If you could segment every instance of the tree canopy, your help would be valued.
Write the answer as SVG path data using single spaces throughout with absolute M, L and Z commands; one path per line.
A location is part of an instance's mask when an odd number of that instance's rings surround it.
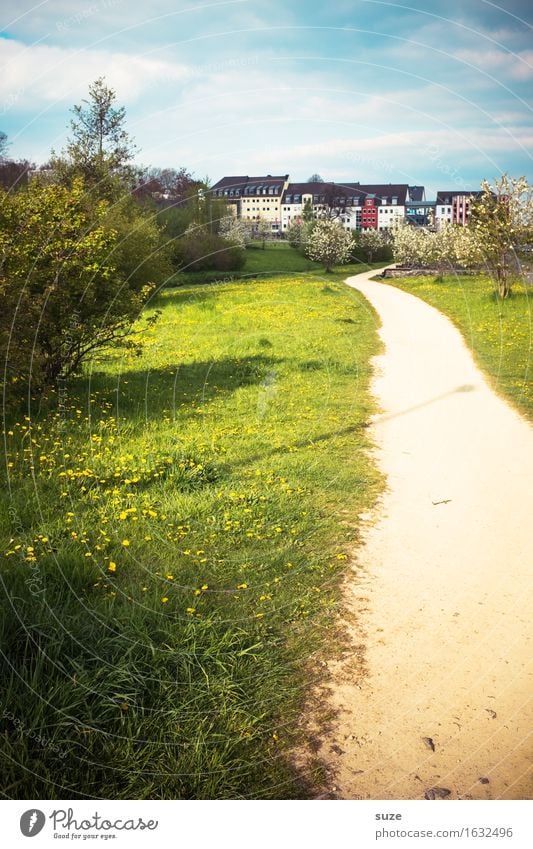
M 8 147 L 8 142 L 6 133 L 0 130 L 0 160 L 4 157 Z
M 320 219 L 310 229 L 306 244 L 306 255 L 312 260 L 323 263 L 326 271 L 330 272 L 335 264 L 343 264 L 349 261 L 353 245 L 351 234 L 344 229 L 340 223 L 327 219 Z
M 524 177 L 514 178 L 504 174 L 492 186 L 487 180 L 481 183 L 482 194 L 472 202 L 469 226 L 472 239 L 466 259 L 483 264 L 493 277 L 499 294 L 503 299 L 511 294 L 513 279 L 521 275 L 521 254 L 533 243 L 533 208 L 532 187 Z
M 127 201 L 113 207 L 105 200 L 93 201 L 79 178 L 69 187 L 32 180 L 27 189 L 14 193 L 0 192 L 0 252 L 3 258 L 0 274 L 0 351 L 7 390 L 22 386 L 39 389 L 75 372 L 92 352 L 115 344 L 135 344 L 130 336 L 131 327 L 155 285 L 161 282 L 168 268 L 160 243 L 160 233 L 155 225 L 130 207 Z
M 74 115 L 70 125 L 72 134 L 67 143 L 66 150 L 59 156 L 53 155 L 52 165 L 59 178 L 67 181 L 82 176 L 88 189 L 96 190 L 102 195 L 117 195 L 117 184 L 132 183 L 134 170 L 131 164 L 136 148 L 125 127 L 126 108 L 115 106 L 116 92 L 106 85 L 104 78 L 100 77 L 89 88 L 89 97 L 71 109 Z

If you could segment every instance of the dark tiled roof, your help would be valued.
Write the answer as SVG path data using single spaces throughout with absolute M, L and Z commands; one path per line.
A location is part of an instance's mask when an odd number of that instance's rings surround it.
M 410 187 L 406 184 L 373 184 L 320 182 L 289 183 L 283 195 L 282 202 L 286 202 L 287 197 L 291 197 L 291 203 L 295 195 L 300 197 L 304 194 L 309 194 L 325 199 L 313 202 L 318 203 L 323 202 L 332 206 L 343 205 L 351 205 L 352 197 L 358 197 L 362 200 L 369 196 L 384 199 L 389 205 L 395 197 L 397 205 L 405 205 L 410 191 L 416 191 L 423 199 L 424 187 Z M 277 186 L 281 188 L 288 179 L 289 175 L 268 175 L 255 177 L 243 176 L 230 176 L 222 178 L 212 188 L 213 192 L 238 190 L 241 197 L 254 196 L 257 190 Z M 411 193 L 410 197 L 414 199 Z
M 353 189 L 354 195 L 357 191 L 366 196 L 372 195 L 378 198 L 385 198 L 387 203 L 391 203 L 393 197 L 397 197 L 397 205 L 405 205 L 409 188 L 407 184 L 372 184 L 346 183 L 341 186 Z
M 437 191 L 436 204 L 451 205 L 453 197 L 472 197 L 470 196 L 477 197 L 483 194 L 480 190 L 452 190 L 448 191 Z
M 262 189 L 278 189 L 275 193 L 276 197 L 282 193 L 283 186 L 288 179 L 288 175 L 275 176 L 271 175 L 253 177 L 245 176 L 233 176 L 225 177 L 218 181 L 210 190 L 214 193 L 219 193 L 222 191 L 238 191 L 239 196 L 253 196 L 257 194 L 262 194 Z
M 248 177 L 248 182 L 252 184 L 255 183 L 271 184 L 284 183 L 289 177 L 288 173 L 283 175 L 274 176 L 270 175 L 254 177 Z
M 220 180 L 213 186 L 211 190 L 216 190 L 228 188 L 244 188 L 248 180 L 248 176 L 227 176 L 229 177 L 224 177 Z

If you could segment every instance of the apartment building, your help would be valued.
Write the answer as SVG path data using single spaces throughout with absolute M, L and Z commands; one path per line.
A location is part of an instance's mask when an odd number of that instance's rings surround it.
M 470 214 L 471 203 L 472 199 L 480 196 L 482 192 L 473 190 L 471 191 L 466 190 L 456 191 L 438 191 L 435 206 L 435 224 L 437 228 L 443 224 L 456 224 L 464 226 L 467 222 Z
M 311 211 L 314 218 L 329 217 L 339 221 L 347 229 L 354 230 L 377 229 L 385 230 L 393 228 L 395 220 L 405 218 L 405 206 L 409 188 L 406 184 L 391 184 L 367 185 L 358 183 L 289 183 L 282 199 L 282 231 L 286 231 L 294 221 L 302 217 L 306 208 Z
M 273 233 L 280 231 L 281 227 L 281 203 L 283 194 L 288 185 L 289 174 L 278 176 L 268 175 L 259 177 L 239 176 L 224 177 L 213 186 L 211 191 L 214 196 L 225 200 L 232 213 L 238 217 L 253 224 L 262 221 L 269 221 Z
M 261 221 L 270 222 L 272 234 L 284 234 L 296 221 L 308 216 L 315 218 L 327 217 L 338 221 L 348 230 L 391 230 L 397 222 L 406 221 L 415 226 L 439 227 L 443 224 L 465 225 L 469 217 L 472 198 L 479 196 L 482 192 L 463 190 L 438 191 L 436 201 L 425 201 L 425 186 L 410 186 L 406 184 L 376 184 L 321 182 L 290 183 L 288 174 L 268 176 L 224 176 L 211 189 L 214 196 L 225 200 L 232 213 L 253 225 Z

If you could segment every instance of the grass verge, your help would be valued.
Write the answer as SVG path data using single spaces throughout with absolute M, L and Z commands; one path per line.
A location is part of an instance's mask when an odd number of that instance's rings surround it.
M 7 427 L 0 531 L 3 537 L 1 646 L 2 706 L 1 758 L 4 796 L 19 798 L 288 798 L 309 796 L 306 776 L 294 774 L 288 753 L 298 738 L 298 720 L 313 653 L 324 647 L 334 629 L 338 578 L 357 533 L 356 514 L 372 505 L 382 485 L 369 456 L 366 426 L 371 411 L 369 358 L 379 349 L 375 317 L 360 294 L 329 277 L 307 276 L 165 290 L 152 307 L 163 311 L 141 357 L 116 353 L 92 362 L 87 375 L 38 400 Z
M 533 419 L 533 290 L 528 285 L 515 284 L 511 297 L 503 300 L 495 293 L 492 281 L 486 276 L 457 276 L 447 275 L 440 279 L 426 277 L 389 279 L 387 282 L 419 297 L 438 309 L 450 318 L 458 328 L 471 349 L 478 364 L 488 375 L 494 388 L 511 402 L 532 421 Z
M 194 285 L 203 283 L 232 282 L 236 280 L 248 280 L 292 274 L 312 273 L 322 276 L 324 271 L 321 265 L 308 259 L 298 250 L 290 246 L 289 242 L 281 241 L 267 241 L 263 249 L 261 242 L 253 242 L 246 248 L 246 262 L 244 268 L 238 271 L 232 271 L 224 272 L 212 270 L 196 272 L 177 272 L 168 283 L 172 286 Z M 386 263 L 382 262 L 369 265 L 358 261 L 348 265 L 336 267 L 331 274 L 340 280 L 351 274 L 356 274 L 362 271 L 383 267 Z

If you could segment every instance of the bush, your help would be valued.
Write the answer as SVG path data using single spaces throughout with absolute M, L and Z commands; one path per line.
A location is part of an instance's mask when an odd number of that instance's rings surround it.
M 174 262 L 179 270 L 188 271 L 202 271 L 206 270 L 229 271 L 239 270 L 243 268 L 246 260 L 245 250 L 227 241 L 219 236 L 205 232 L 191 231 L 181 239 L 176 240 L 174 248 Z

